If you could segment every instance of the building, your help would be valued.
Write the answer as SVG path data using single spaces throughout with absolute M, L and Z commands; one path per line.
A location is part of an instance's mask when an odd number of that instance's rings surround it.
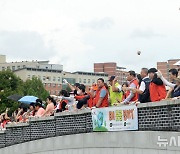
M 0 71 L 9 69 L 13 71 L 14 73 L 24 81 L 31 79 L 34 77 L 36 77 L 40 79 L 44 85 L 45 89 L 51 94 L 54 95 L 58 95 L 60 90 L 61 90 L 66 87 L 63 83 L 63 79 L 65 79 L 71 84 L 77 83 L 81 83 L 87 86 L 90 86 L 97 81 L 97 79 L 101 77 L 105 79 L 106 82 L 108 79 L 108 74 L 104 73 L 81 72 L 80 71 L 71 73 L 72 72 L 69 72 L 63 71 L 63 65 L 55 64 L 49 64 L 49 61 L 31 61 L 11 62 L 6 62 L 6 56 L 4 55 L 0 55 Z
M 179 69 L 178 68 L 178 66 L 174 65 L 176 62 L 180 61 L 180 59 L 171 59 L 165 62 L 157 62 L 157 69 L 161 71 L 163 76 L 168 80 L 169 80 L 169 70 L 173 68 Z
M 126 82 L 127 71 L 126 73 L 125 69 L 127 68 L 117 66 L 117 63 L 113 62 L 108 62 L 106 63 L 94 63 L 94 72 L 97 73 L 107 73 L 109 77 L 110 76 L 114 75 L 119 77 L 119 83 L 122 84 L 125 82 Z
M 97 82 L 98 78 L 103 78 L 105 81 L 106 83 L 108 80 L 108 74 L 104 73 L 100 73 L 86 72 L 85 72 L 78 71 L 73 73 L 76 77 L 76 81 L 81 84 L 84 84 L 90 86 L 88 85 L 92 85 L 92 84 Z

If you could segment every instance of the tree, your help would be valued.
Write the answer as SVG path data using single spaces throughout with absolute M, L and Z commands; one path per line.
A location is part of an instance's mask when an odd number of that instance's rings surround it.
M 19 104 L 19 103 L 12 101 L 7 99 L 8 96 L 15 94 L 23 95 L 23 89 L 22 91 L 23 81 L 15 75 L 9 70 L 5 70 L 7 71 L 1 71 L 0 74 L 0 113 L 4 112 L 7 107 L 11 109 L 12 112 Z
M 0 71 L 0 113 L 4 112 L 7 109 L 5 108 L 10 108 L 9 114 L 10 114 L 15 110 L 17 109 L 20 104 L 21 103 L 17 102 L 7 99 L 8 96 L 15 94 L 22 95 L 20 96 L 32 95 L 37 97 L 43 100 L 45 100 L 49 94 L 45 89 L 40 79 L 34 77 L 32 80 L 27 80 L 25 83 L 10 70 L 5 70 L 7 71 Z
M 41 80 L 36 77 L 34 77 L 30 80 L 26 80 L 26 82 L 24 84 L 24 95 L 32 95 L 37 97 L 43 100 L 45 100 L 49 95 L 49 94 L 45 89 L 42 82 L 41 81 Z

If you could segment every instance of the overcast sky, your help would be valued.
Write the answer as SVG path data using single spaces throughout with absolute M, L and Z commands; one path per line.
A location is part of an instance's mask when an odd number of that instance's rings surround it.
M 117 62 L 118 66 L 126 67 L 128 71 L 129 69 L 139 71 L 141 67 L 155 67 L 157 61 L 166 61 L 173 58 L 180 58 L 180 0 L 0 0 L 0 54 L 6 54 L 8 61 L 31 60 L 50 60 L 51 63 L 59 64 L 63 64 L 66 71 L 93 71 L 93 62 Z M 142 52 L 141 56 L 137 56 L 138 49 Z

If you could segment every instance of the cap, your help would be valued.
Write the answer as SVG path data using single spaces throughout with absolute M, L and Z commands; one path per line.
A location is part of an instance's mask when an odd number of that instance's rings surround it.
M 148 71 L 148 73 L 154 73 L 158 71 L 156 68 L 150 68 Z

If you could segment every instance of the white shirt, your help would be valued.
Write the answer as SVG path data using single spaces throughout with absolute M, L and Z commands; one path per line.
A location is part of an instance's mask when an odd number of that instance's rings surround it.
M 140 85 L 139 90 L 142 90 L 140 91 L 144 92 L 146 88 L 145 82 L 143 80 L 150 77 L 147 76 L 143 78 Z

